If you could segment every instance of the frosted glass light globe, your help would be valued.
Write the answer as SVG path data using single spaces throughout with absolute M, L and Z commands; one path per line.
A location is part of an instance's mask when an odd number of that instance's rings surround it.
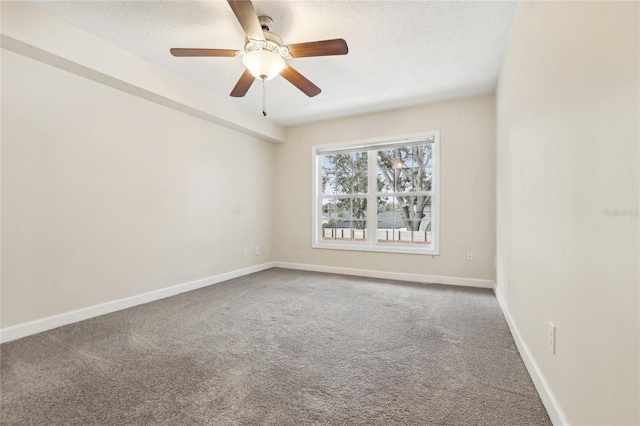
M 251 73 L 255 77 L 262 80 L 270 80 L 279 74 L 286 66 L 284 59 L 279 55 L 273 52 L 266 50 L 257 50 L 246 53 L 243 57 L 242 61 L 244 65 Z

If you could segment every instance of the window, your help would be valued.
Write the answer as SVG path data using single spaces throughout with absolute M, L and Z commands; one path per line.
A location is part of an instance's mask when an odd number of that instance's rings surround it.
M 313 148 L 314 162 L 314 211 L 313 248 L 321 248 L 410 253 L 438 254 L 438 131 L 424 134 L 336 146 L 317 146 Z

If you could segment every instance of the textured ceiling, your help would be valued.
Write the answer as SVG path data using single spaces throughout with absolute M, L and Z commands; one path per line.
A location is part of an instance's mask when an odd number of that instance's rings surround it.
M 490 93 L 494 90 L 517 2 L 509 1 L 253 1 L 257 14 L 271 16 L 275 22 L 271 29 L 287 44 L 344 37 L 350 48 L 347 56 L 290 59 L 289 63 L 322 89 L 322 94 L 310 99 L 280 76 L 267 82 L 267 118 L 285 126 L 436 101 Z M 36 6 L 82 29 L 148 60 L 187 79 L 211 92 L 227 97 L 260 115 L 262 110 L 262 84 L 257 80 L 244 98 L 230 98 L 229 94 L 244 70 L 240 58 L 175 58 L 168 53 L 171 47 L 242 49 L 245 35 L 226 1 L 30 1 Z

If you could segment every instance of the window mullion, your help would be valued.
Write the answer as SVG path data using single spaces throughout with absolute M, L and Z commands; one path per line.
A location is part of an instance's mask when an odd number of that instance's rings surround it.
M 367 243 L 374 246 L 376 240 L 377 222 L 377 202 L 376 198 L 377 186 L 377 151 L 373 150 L 368 150 L 368 190 L 367 205 L 368 203 L 367 232 L 368 236 Z
M 399 196 L 403 197 L 408 196 L 434 196 L 434 191 L 420 191 L 412 192 L 409 191 L 405 192 L 396 192 L 380 193 L 376 193 L 376 196 L 381 197 L 394 197 Z
M 361 197 L 366 198 L 368 195 L 368 193 L 354 193 L 352 194 L 322 194 L 321 197 L 327 199 L 338 199 L 355 198 L 359 198 Z

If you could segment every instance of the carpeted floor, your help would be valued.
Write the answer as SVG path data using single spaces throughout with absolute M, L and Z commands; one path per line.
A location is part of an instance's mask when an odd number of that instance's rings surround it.
M 390 281 L 276 269 L 272 269 L 199 290 L 74 324 L 1 345 L 1 423 L 8 425 L 127 425 L 256 424 L 289 425 L 317 424 L 346 425 L 551 425 L 548 417 L 523 364 L 493 293 L 486 289 L 410 284 Z

